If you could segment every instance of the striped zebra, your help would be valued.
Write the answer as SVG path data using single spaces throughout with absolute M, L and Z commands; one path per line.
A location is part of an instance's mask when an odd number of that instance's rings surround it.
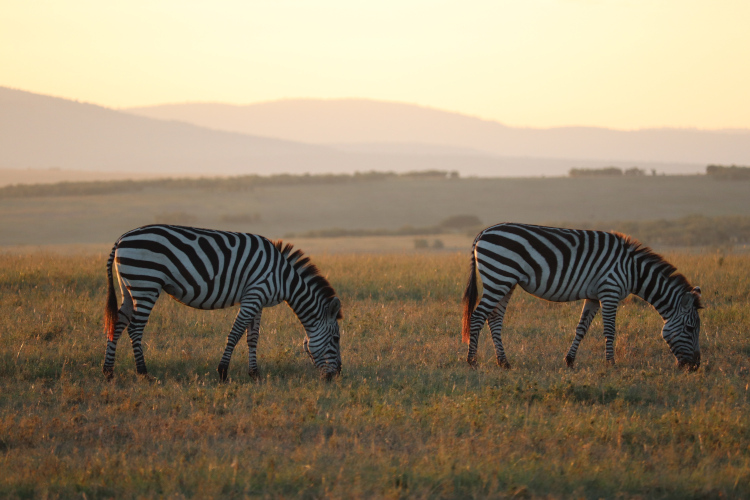
M 141 343 L 143 331 L 153 307 L 162 289 L 180 303 L 199 309 L 210 310 L 240 305 L 218 368 L 221 381 L 226 380 L 231 356 L 236 345 L 246 331 L 249 350 L 249 375 L 255 379 L 258 375 L 256 355 L 262 309 L 286 301 L 300 320 L 306 332 L 303 348 L 325 378 L 329 379 L 341 369 L 339 320 L 342 316 L 340 302 L 330 284 L 304 254 L 290 245 L 271 241 L 259 235 L 168 225 L 151 225 L 135 229 L 122 235 L 115 243 L 107 263 L 108 294 L 105 312 L 105 332 L 108 338 L 103 370 L 106 378 L 112 378 L 117 343 L 124 328 L 128 327 L 138 374 L 147 374 Z M 113 281 L 113 264 L 120 286 L 122 304 L 118 310 Z
M 533 295 L 547 300 L 561 302 L 585 299 L 575 337 L 565 360 L 568 366 L 574 365 L 577 350 L 597 312 L 601 307 L 606 345 L 606 360 L 614 365 L 615 320 L 618 303 L 631 293 L 649 302 L 664 319 L 662 335 L 680 365 L 693 370 L 700 366 L 699 331 L 700 288 L 691 286 L 683 275 L 656 253 L 636 240 L 622 234 L 597 231 L 568 229 L 512 223 L 503 223 L 488 228 L 479 233 L 473 242 L 470 274 L 463 298 L 463 341 L 469 344 L 467 362 L 475 367 L 479 333 L 485 322 L 489 324 L 499 366 L 510 367 L 501 340 L 502 323 L 509 300 L 517 285 Z M 477 269 L 483 286 L 483 293 L 478 305 Z

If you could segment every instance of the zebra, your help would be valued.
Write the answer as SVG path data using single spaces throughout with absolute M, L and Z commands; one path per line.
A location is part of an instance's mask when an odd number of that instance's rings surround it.
M 147 375 L 142 346 L 142 333 L 162 289 L 180 303 L 199 309 L 210 310 L 240 305 L 218 368 L 220 379 L 226 381 L 231 355 L 236 345 L 246 331 L 249 350 L 249 374 L 251 378 L 258 378 L 256 354 L 262 309 L 286 301 L 298 317 L 306 332 L 303 349 L 328 381 L 341 370 L 340 335 L 338 320 L 342 319 L 341 303 L 329 282 L 301 251 L 279 240 L 275 242 L 258 235 L 171 225 L 156 224 L 137 228 L 122 235 L 115 243 L 107 261 L 108 293 L 105 311 L 105 329 L 108 339 L 102 373 L 109 379 L 113 377 L 116 346 L 122 332 L 127 326 L 133 349 L 138 374 Z M 118 310 L 113 281 L 113 266 L 119 282 L 122 302 Z
M 618 303 L 631 293 L 649 302 L 664 319 L 662 335 L 676 358 L 679 366 L 694 370 L 700 366 L 700 349 L 699 345 L 701 297 L 700 287 L 692 287 L 684 276 L 662 257 L 635 239 L 620 233 L 559 228 L 516 223 L 502 223 L 487 228 L 479 233 L 472 244 L 471 269 L 463 300 L 462 339 L 469 344 L 467 362 L 475 368 L 479 333 L 486 320 L 489 325 L 499 367 L 509 368 L 501 337 L 503 320 L 509 300 L 517 285 L 533 295 L 551 301 L 561 302 L 585 299 L 573 342 L 564 360 L 569 367 L 574 366 L 577 350 L 597 311 L 601 308 L 606 343 L 605 360 L 614 365 L 615 320 Z M 483 293 L 478 303 L 477 270 L 482 281 Z

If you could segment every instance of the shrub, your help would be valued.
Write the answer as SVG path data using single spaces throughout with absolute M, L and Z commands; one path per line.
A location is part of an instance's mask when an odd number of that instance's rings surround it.
M 445 228 L 461 230 L 471 227 L 481 226 L 482 223 L 478 216 L 472 215 L 453 215 L 441 221 L 440 226 Z
M 750 179 L 750 167 L 739 166 L 733 165 L 729 166 L 713 165 L 708 165 L 706 169 L 706 174 L 713 178 L 721 180 L 743 180 Z
M 598 177 L 607 176 L 605 177 L 618 176 L 623 176 L 623 170 L 617 167 L 606 167 L 604 168 L 596 169 L 578 168 L 574 168 L 569 171 L 569 177 L 591 177 L 593 176 Z

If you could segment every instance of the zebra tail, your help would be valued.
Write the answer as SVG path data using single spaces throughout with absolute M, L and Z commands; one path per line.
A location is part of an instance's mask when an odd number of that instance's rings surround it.
M 115 254 L 117 248 L 117 244 L 115 244 L 107 262 L 107 268 L 108 290 L 104 315 L 104 329 L 107 337 L 110 341 L 114 340 L 114 335 L 115 327 L 118 317 L 118 313 L 117 300 L 113 282 L 112 266 Z
M 463 342 L 468 344 L 470 340 L 471 322 L 471 316 L 476 306 L 478 295 L 478 289 L 476 281 L 476 259 L 474 249 L 472 245 L 471 266 L 469 277 L 464 294 L 463 299 L 462 338 Z

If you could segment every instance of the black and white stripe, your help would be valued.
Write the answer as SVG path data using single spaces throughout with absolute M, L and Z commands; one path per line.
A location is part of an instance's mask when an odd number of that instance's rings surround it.
M 511 223 L 504 223 L 490 227 L 479 233 L 473 243 L 470 275 L 464 296 L 463 340 L 469 344 L 468 363 L 475 366 L 479 333 L 486 320 L 489 324 L 499 366 L 509 367 L 502 343 L 501 334 L 504 314 L 511 295 L 517 285 L 535 296 L 552 301 L 566 301 L 585 300 L 575 338 L 565 359 L 569 366 L 573 366 L 577 350 L 596 313 L 601 307 L 606 343 L 606 360 L 614 363 L 615 320 L 618 303 L 632 293 L 649 302 L 665 320 L 662 335 L 681 366 L 697 369 L 700 365 L 699 331 L 700 288 L 691 286 L 681 274 L 660 256 L 633 239 L 617 233 L 557 228 Z M 483 294 L 478 303 L 477 270 L 483 285 Z
M 105 314 L 105 330 L 108 340 L 103 370 L 108 377 L 112 377 L 117 343 L 125 326 L 131 339 L 138 373 L 147 374 L 141 343 L 143 330 L 162 289 L 182 304 L 201 309 L 219 309 L 239 304 L 240 308 L 228 337 L 226 347 L 218 368 L 221 379 L 226 380 L 232 352 L 246 330 L 249 350 L 249 375 L 257 377 L 256 353 L 262 309 L 286 301 L 297 315 L 306 331 L 304 349 L 327 379 L 341 370 L 338 321 L 341 317 L 341 304 L 330 284 L 300 251 L 257 235 L 168 225 L 152 225 L 135 229 L 121 236 L 115 244 L 107 262 L 108 296 Z M 113 265 L 120 285 L 122 303 L 118 311 L 113 281 Z

